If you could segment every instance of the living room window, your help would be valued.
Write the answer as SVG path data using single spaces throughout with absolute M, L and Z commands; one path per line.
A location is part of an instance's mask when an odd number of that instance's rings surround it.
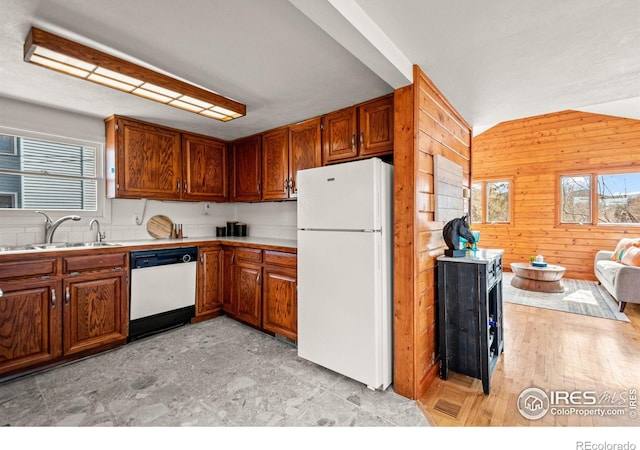
M 640 224 L 640 172 L 609 172 L 572 175 L 560 175 L 559 179 L 560 193 L 560 224 L 617 225 Z
M 511 217 L 511 194 L 512 184 L 511 180 L 501 180 L 485 180 L 472 183 L 471 194 L 471 223 L 480 223 L 501 224 L 510 223 Z
M 591 175 L 571 175 L 560 177 L 560 223 L 586 224 L 591 224 L 591 200 L 592 196 L 591 191 Z
M 46 139 L 37 139 L 26 136 L 0 134 L 0 209 L 45 210 L 98 211 L 98 183 L 99 179 L 97 146 L 87 145 L 70 140 L 66 142 Z

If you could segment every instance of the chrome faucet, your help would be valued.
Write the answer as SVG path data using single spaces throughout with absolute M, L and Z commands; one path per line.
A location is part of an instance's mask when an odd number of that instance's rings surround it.
M 100 225 L 99 221 L 97 219 L 93 219 L 90 223 L 90 230 L 93 230 L 94 223 L 97 227 L 97 233 L 96 238 L 97 242 L 101 242 L 105 239 L 106 235 L 106 233 L 105 232 L 101 232 Z
M 45 217 L 45 243 L 53 243 L 53 236 L 60 224 L 68 220 L 78 221 L 81 220 L 81 217 L 74 215 L 65 216 L 60 218 L 54 222 L 51 219 L 47 214 L 41 211 L 35 211 L 36 213 L 41 214 Z

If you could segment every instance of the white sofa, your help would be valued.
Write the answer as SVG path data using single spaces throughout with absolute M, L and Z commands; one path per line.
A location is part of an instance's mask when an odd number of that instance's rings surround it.
M 613 252 L 603 250 L 596 253 L 594 264 L 594 269 L 595 275 L 601 284 L 619 303 L 619 311 L 623 312 L 627 303 L 640 303 L 640 267 L 630 266 L 611 260 Z

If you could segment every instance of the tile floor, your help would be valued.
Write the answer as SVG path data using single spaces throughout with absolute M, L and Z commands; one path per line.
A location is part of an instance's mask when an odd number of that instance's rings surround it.
M 394 393 L 391 387 L 384 392 L 372 391 L 359 383 L 297 357 L 297 351 L 294 346 L 246 326 L 226 317 L 220 317 L 212 320 L 182 327 L 134 342 L 115 350 L 39 373 L 0 384 L 0 426 L 231 426 L 342 426 L 429 426 L 416 403 Z

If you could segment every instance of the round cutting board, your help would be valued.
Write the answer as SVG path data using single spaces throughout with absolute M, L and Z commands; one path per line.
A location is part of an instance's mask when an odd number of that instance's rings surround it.
M 147 223 L 147 230 L 152 237 L 157 238 L 167 238 L 171 237 L 172 232 L 173 228 L 173 223 L 169 217 L 162 215 L 154 215 Z

